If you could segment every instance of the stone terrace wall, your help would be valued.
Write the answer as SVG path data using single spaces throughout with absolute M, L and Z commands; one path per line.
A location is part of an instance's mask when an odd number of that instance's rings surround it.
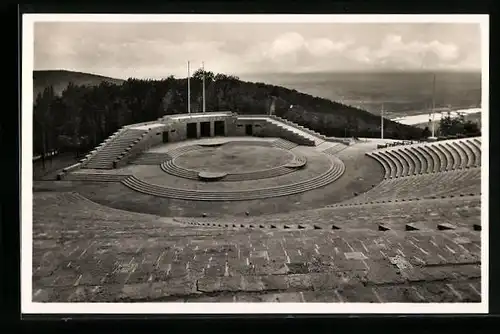
M 245 119 L 238 119 L 236 131 L 234 135 L 237 136 L 245 136 L 245 125 L 249 124 L 253 124 L 253 135 L 259 137 L 277 137 L 282 138 L 300 145 L 311 146 L 315 143 L 299 134 L 298 134 L 283 128 L 278 127 L 277 125 L 267 121 L 267 115 L 256 115 L 252 116 L 244 115 Z M 256 117 L 254 119 L 250 117 Z
M 225 130 L 226 136 L 231 136 L 235 132 L 237 117 L 232 114 L 215 113 L 211 115 L 210 113 L 205 114 L 201 114 L 191 114 L 193 117 L 184 117 L 180 118 L 172 117 L 166 117 L 162 122 L 166 125 L 164 131 L 169 131 L 169 142 L 175 142 L 187 140 L 187 123 L 197 123 L 197 137 L 200 138 L 201 134 L 201 122 L 211 122 L 210 136 L 214 136 L 215 128 L 215 121 L 225 121 Z M 244 136 L 244 129 L 243 134 Z

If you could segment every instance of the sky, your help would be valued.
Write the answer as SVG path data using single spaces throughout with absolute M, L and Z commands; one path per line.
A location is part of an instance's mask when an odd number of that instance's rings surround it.
M 241 76 L 276 72 L 295 73 L 314 72 L 357 71 L 481 70 L 480 24 L 468 23 L 461 24 L 451 23 L 286 23 L 201 23 L 69 22 L 36 22 L 34 30 L 34 70 L 63 69 L 91 73 L 125 79 L 131 77 L 156 79 L 169 76 L 186 77 L 188 59 L 194 72 L 204 61 L 206 69 L 218 73 L 232 74 Z

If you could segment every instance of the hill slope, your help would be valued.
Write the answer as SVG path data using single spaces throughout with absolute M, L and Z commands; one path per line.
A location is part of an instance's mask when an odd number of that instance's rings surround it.
M 55 95 L 60 95 L 63 90 L 67 87 L 70 82 L 79 86 L 83 85 L 86 86 L 96 86 L 103 82 L 107 82 L 118 85 L 122 84 L 125 80 L 111 78 L 93 74 L 62 70 L 42 70 L 38 71 L 33 71 L 34 97 L 39 93 L 43 91 L 45 87 L 53 86 Z
M 35 91 L 51 85 L 54 89 L 44 90 L 40 100 L 34 106 L 34 153 L 40 154 L 54 148 L 61 152 L 66 149 L 90 150 L 123 125 L 154 120 L 169 114 L 187 113 L 187 78 L 177 79 L 173 77 L 161 80 L 149 80 L 129 79 L 125 81 L 94 75 L 64 71 L 45 71 L 36 74 Z M 276 116 L 280 116 L 330 137 L 380 137 L 380 117 L 364 110 L 310 95 L 282 87 L 257 82 L 245 82 L 234 76 L 206 72 L 206 111 L 232 111 L 241 114 L 268 114 L 272 107 Z M 386 120 L 384 124 L 384 134 L 386 138 L 401 139 L 418 139 L 422 137 L 422 130 L 415 127 Z M 202 82 L 200 73 L 194 73 L 191 79 L 191 112 L 199 112 L 202 108 Z M 57 94 L 64 90 L 64 95 Z

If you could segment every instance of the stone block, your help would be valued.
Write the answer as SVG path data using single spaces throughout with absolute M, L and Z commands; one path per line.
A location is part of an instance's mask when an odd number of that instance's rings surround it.
M 452 230 L 456 229 L 456 226 L 448 223 L 442 223 L 437 225 L 438 230 Z
M 391 229 L 385 225 L 381 224 L 379 225 L 378 226 L 378 230 L 381 231 L 387 231 Z
M 356 260 L 364 260 L 368 258 L 361 252 L 347 252 L 345 253 L 344 254 L 345 258 L 349 260 L 353 259 Z
M 405 230 L 408 231 L 416 231 L 420 229 L 415 225 L 413 224 L 405 224 Z

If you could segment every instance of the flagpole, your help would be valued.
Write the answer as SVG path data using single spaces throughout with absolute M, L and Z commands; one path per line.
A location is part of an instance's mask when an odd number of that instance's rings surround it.
M 202 62 L 203 78 L 203 112 L 204 114 L 206 110 L 205 105 L 205 75 L 204 62 Z
M 384 103 L 382 103 L 381 118 L 381 139 L 384 139 L 384 117 L 383 119 L 384 111 Z
M 187 80 L 188 98 L 187 105 L 188 113 L 192 112 L 191 111 L 190 100 L 190 62 L 188 61 L 187 65 L 187 69 L 188 75 Z
M 436 77 L 434 73 L 433 78 L 433 87 L 432 104 L 432 122 L 431 126 L 432 130 L 432 137 L 435 137 L 435 127 L 434 123 L 435 107 L 435 89 Z

